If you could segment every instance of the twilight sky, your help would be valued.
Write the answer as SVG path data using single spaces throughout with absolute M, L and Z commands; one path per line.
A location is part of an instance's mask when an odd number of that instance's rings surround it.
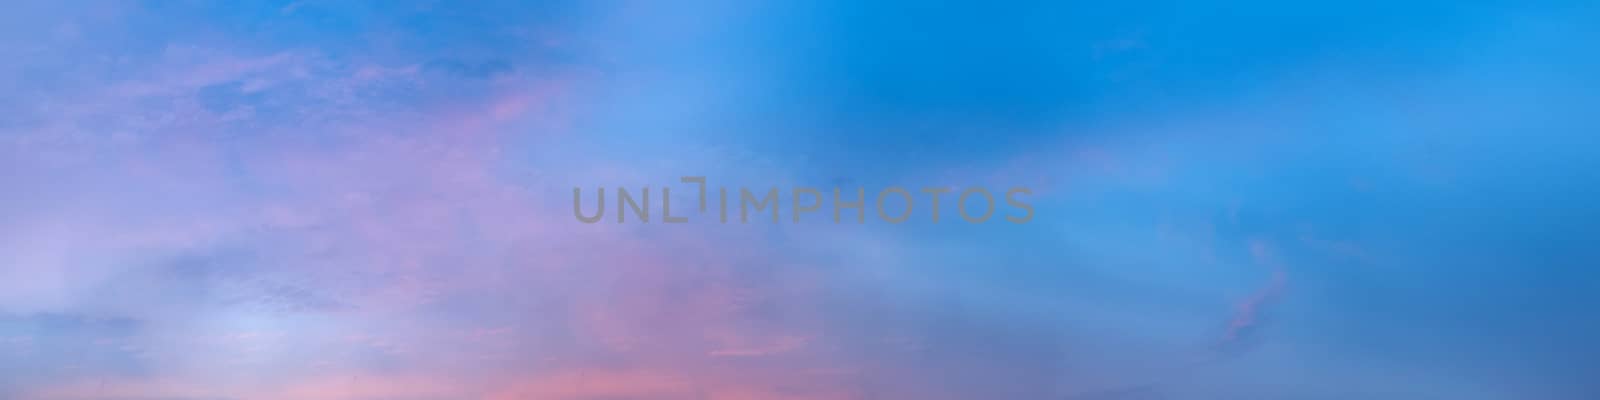
M 1600 259 L 1600 7 L 1591 2 L 1214 2 L 792 1 L 61 1 L 7 3 L 0 23 L 0 400 L 744 400 L 1019 399 L 1101 400 L 1594 399 L 1600 392 Z M 603 224 L 574 219 L 572 189 L 618 188 L 673 189 L 673 212 L 688 224 L 615 223 L 615 191 Z M 780 188 L 783 220 L 724 224 L 694 210 L 696 188 L 681 176 L 705 176 L 711 188 Z M 831 200 L 796 224 L 789 219 L 793 187 L 866 189 L 867 222 L 833 224 Z M 955 194 L 945 195 L 937 225 L 922 187 L 987 188 L 1002 198 L 993 221 L 971 225 L 954 216 Z M 912 221 L 894 225 L 875 218 L 874 196 L 892 185 L 915 193 Z M 1004 190 L 1030 187 L 1034 218 L 1024 225 L 1005 222 Z

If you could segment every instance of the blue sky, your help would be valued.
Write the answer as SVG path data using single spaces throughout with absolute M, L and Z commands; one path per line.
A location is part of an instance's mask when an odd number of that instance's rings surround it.
M 696 2 L 229 2 L 66 1 L 13 3 L 0 23 L 0 300 L 0 399 L 1239 399 L 1578 399 L 1592 397 L 1600 356 L 1596 261 L 1597 127 L 1600 9 L 1582 2 L 1056 3 L 856 1 Z M 794 188 L 1030 187 L 1035 216 L 1028 224 L 930 222 L 920 196 L 911 222 L 862 224 L 795 223 L 585 224 L 571 218 L 572 188 L 672 186 L 674 208 L 695 201 L 680 176 L 706 176 L 711 187 Z

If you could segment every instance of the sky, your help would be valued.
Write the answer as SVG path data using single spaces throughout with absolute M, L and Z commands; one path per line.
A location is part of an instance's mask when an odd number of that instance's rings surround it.
M 1239 2 L 772 1 L 62 1 L 11 2 L 0 18 L 0 400 L 723 400 L 1048 399 L 1071 400 L 1591 399 L 1600 396 L 1600 271 L 1600 151 L 1599 7 L 1591 2 Z M 572 209 L 601 189 L 650 190 L 689 223 L 632 220 L 582 223 Z M 778 188 L 780 219 L 725 224 L 696 209 L 696 187 L 685 176 L 703 176 L 710 191 Z M 866 191 L 865 222 L 832 222 L 833 201 L 793 222 L 790 195 L 802 187 Z M 993 220 L 969 224 L 956 216 L 958 192 L 987 189 L 1002 201 Z M 911 220 L 895 225 L 877 218 L 876 192 L 890 186 L 913 193 Z M 1005 222 L 1004 191 L 1020 186 L 1033 213 L 1026 223 Z M 922 188 L 947 188 L 939 223 Z

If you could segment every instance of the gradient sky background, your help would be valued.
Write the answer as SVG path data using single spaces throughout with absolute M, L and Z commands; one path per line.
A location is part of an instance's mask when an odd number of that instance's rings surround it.
M 0 399 L 612 400 L 1119 399 L 1593 399 L 1600 395 L 1600 245 L 1600 91 L 1600 8 L 1591 2 L 1054 2 L 793 1 L 584 2 L 450 1 L 31 1 L 6 4 L 0 25 Z M 1031 224 L 926 222 L 887 224 L 580 224 L 571 215 L 571 187 L 676 185 L 675 205 L 694 202 L 684 175 L 706 175 L 712 186 L 1029 186 L 1036 214 Z

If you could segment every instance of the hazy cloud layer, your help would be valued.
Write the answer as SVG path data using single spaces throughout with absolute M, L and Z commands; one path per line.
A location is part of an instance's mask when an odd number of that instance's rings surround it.
M 1595 74 L 1593 6 L 1244 5 L 1229 10 L 1153 4 L 1123 6 L 813 2 L 788 4 L 610 2 L 337 2 L 167 3 L 95 1 L 11 5 L 0 21 L 0 336 L 0 398 L 37 399 L 1379 399 L 1579 399 L 1592 392 L 1597 350 L 1595 227 Z M 907 224 L 859 224 L 827 224 L 831 204 L 797 224 L 787 220 L 790 187 L 1031 188 L 1035 218 L 1027 224 L 961 222 L 948 195 L 938 225 L 920 207 Z M 782 188 L 783 223 L 722 224 L 692 211 L 690 224 L 580 223 L 572 217 L 571 188 L 673 186 L 674 213 L 692 208 L 694 187 L 679 176 L 706 176 L 711 187 Z

